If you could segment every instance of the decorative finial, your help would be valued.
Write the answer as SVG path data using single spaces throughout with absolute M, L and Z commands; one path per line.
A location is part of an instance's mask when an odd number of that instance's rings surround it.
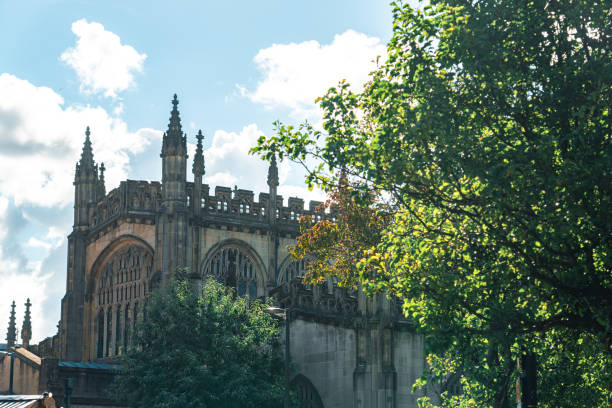
M 177 98 L 177 94 L 175 93 L 173 97 L 173 101 L 172 102 L 174 111 L 175 110 L 177 109 L 178 102 L 179 103 Z
M 268 178 L 267 183 L 270 188 L 279 186 L 278 170 L 275 156 L 272 156 L 269 169 L 268 172 Z
M 29 297 L 25 304 L 26 310 L 25 308 L 25 313 L 21 331 L 22 347 L 27 349 L 32 336 L 31 329 L 31 316 L 30 307 L 32 306 Z
M 15 309 L 16 305 L 14 300 L 11 305 L 11 309 L 6 339 L 8 348 L 16 346 L 15 345 L 17 334 L 15 318 Z
M 203 146 L 202 142 L 204 137 L 201 130 L 199 130 L 196 136 L 197 140 L 196 152 L 195 153 L 192 171 L 194 175 L 204 175 L 205 171 L 203 152 Z
M 89 138 L 90 134 L 90 128 L 88 125 L 86 128 L 86 133 L 85 131 L 86 137 L 87 138 Z

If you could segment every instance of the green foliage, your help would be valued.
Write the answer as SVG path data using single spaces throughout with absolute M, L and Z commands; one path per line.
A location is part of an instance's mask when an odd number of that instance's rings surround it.
M 139 325 L 136 335 L 138 347 L 128 353 L 123 362 L 123 369 L 114 384 L 113 394 L 119 397 L 120 401 L 131 407 L 182 407 L 282 407 L 284 389 L 282 352 L 278 348 L 278 330 L 276 321 L 264 310 L 268 305 L 259 301 L 249 303 L 245 298 L 235 297 L 231 290 L 214 281 L 207 281 L 200 296 L 192 293 L 187 282 L 173 279 L 167 287 L 154 293 L 147 308 L 146 320 Z
M 374 192 L 361 196 L 356 196 L 354 191 L 344 179 L 337 191 L 330 191 L 328 200 L 322 205 L 323 209 L 341 209 L 337 212 L 335 221 L 324 219 L 312 225 L 310 218 L 306 217 L 300 219 L 300 229 L 302 234 L 297 239 L 297 244 L 288 250 L 295 259 L 308 259 L 307 272 L 304 277 L 310 284 L 317 284 L 325 281 L 328 276 L 340 277 L 339 285 L 356 289 L 359 283 L 363 284 L 368 278 L 369 269 L 356 267 L 368 251 L 381 241 L 383 230 L 389 225 L 392 218 L 390 213 L 380 201 Z M 371 284 L 375 284 L 375 280 L 367 280 Z
M 526 351 L 537 353 L 541 406 L 609 406 L 612 393 L 612 299 L 611 248 L 612 148 L 610 142 L 612 94 L 612 9 L 609 2 L 584 1 L 516 0 L 493 1 L 433 0 L 420 11 L 398 2 L 393 5 L 394 25 L 387 55 L 361 94 L 354 94 L 343 81 L 319 100 L 324 116 L 323 133 L 306 124 L 296 128 L 277 123 L 277 135 L 260 139 L 255 151 L 268 158 L 273 154 L 303 163 L 314 157 L 321 163 L 308 174 L 307 184 L 317 184 L 329 191 L 338 190 L 337 170 L 348 176 L 355 191 L 382 191 L 394 213 L 394 219 L 358 263 L 364 281 L 372 290 L 384 290 L 404 300 L 404 310 L 425 334 L 432 356 L 453 356 L 455 373 L 463 375 L 464 407 L 473 399 L 478 406 L 508 407 L 514 397 L 517 358 Z

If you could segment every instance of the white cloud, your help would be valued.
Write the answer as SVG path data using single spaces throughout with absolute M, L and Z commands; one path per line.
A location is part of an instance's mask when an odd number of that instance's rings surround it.
M 268 163 L 263 161 L 256 156 L 248 155 L 250 148 L 256 145 L 256 141 L 263 133 L 254 123 L 243 127 L 240 133 L 217 130 L 214 134 L 211 146 L 204 151 L 206 170 L 205 182 L 211 184 L 232 187 L 236 185 L 240 188 L 252 189 L 258 191 L 268 191 L 267 180 Z M 282 163 L 279 167 L 279 177 L 281 184 L 285 181 L 289 171 L 288 164 Z
M 21 274 L 15 273 L 22 267 L 17 259 L 7 257 L 0 245 L 0 326 L 2 330 L 2 337 L 0 341 L 4 341 L 5 331 L 8 326 L 8 320 L 11 302 L 15 299 L 17 306 L 17 329 L 21 330 L 24 309 L 23 305 L 29 296 L 33 303 L 38 302 L 38 305 L 32 305 L 32 329 L 35 340 L 43 337 L 43 328 L 45 323 L 43 314 L 43 310 L 40 306 L 46 297 L 45 288 L 50 275 L 44 276 L 40 274 L 40 263 L 31 263 L 28 267 L 35 271 L 29 274 Z M 8 218 L 9 200 L 5 197 L 0 196 L 0 241 L 6 239 L 9 231 L 7 224 L 10 222 Z M 19 335 L 19 342 L 22 342 Z
M 49 332 L 49 326 L 54 327 L 57 322 L 48 322 L 48 316 L 42 305 L 47 298 L 47 293 L 46 289 L 51 275 L 43 275 L 38 271 L 31 274 L 19 274 L 15 272 L 10 272 L 11 265 L 6 262 L 0 260 L 0 276 L 2 280 L 2 287 L 11 290 L 7 291 L 1 290 L 0 303 L 0 327 L 2 327 L 2 341 L 5 342 L 6 329 L 8 325 L 10 306 L 13 300 L 16 302 L 16 318 L 17 328 L 19 332 L 17 341 L 21 343 L 21 331 L 26 299 L 30 298 L 32 304 L 31 311 L 32 335 L 32 343 L 36 343 L 45 337 L 55 334 L 54 332 Z
M 84 130 L 87 125 L 91 127 L 94 156 L 97 162 L 105 162 L 107 187 L 113 187 L 126 178 L 129 167 L 129 153 L 139 153 L 153 140 L 159 140 L 161 133 L 152 129 L 141 129 L 135 132 L 128 131 L 126 123 L 119 118 L 112 116 L 103 108 L 77 105 L 65 106 L 63 98 L 50 88 L 37 86 L 9 74 L 0 74 L 0 195 L 13 198 L 16 206 L 26 203 L 46 207 L 66 205 L 72 203 L 74 196 L 73 184 L 74 166 L 80 155 L 84 139 Z
M 318 118 L 320 114 L 314 102 L 317 97 L 323 96 L 328 89 L 344 79 L 350 83 L 354 91 L 360 91 L 368 79 L 368 74 L 376 68 L 375 58 L 386 55 L 386 49 L 379 39 L 351 30 L 336 36 L 331 44 L 321 44 L 315 40 L 299 43 L 275 44 L 259 51 L 254 60 L 259 70 L 264 74 L 264 78 L 253 92 L 249 92 L 242 85 L 237 85 L 238 91 L 255 102 L 264 104 L 267 108 L 289 107 L 293 119 Z
M 50 243 L 39 239 L 33 236 L 31 236 L 28 240 L 26 244 L 28 246 L 34 248 L 40 248 L 48 250 L 50 250 L 53 245 Z
M 142 71 L 144 61 L 147 56 L 139 53 L 131 46 L 122 44 L 119 36 L 112 32 L 106 30 L 102 24 L 95 22 L 88 23 L 85 19 L 79 19 L 72 24 L 72 32 L 78 37 L 76 46 L 66 49 L 60 58 L 75 70 L 81 82 L 81 89 L 86 92 L 97 93 L 103 92 L 106 97 L 117 98 L 117 93 L 125 90 L 134 84 L 134 73 Z
M 220 186 L 235 187 L 252 190 L 256 193 L 268 191 L 267 178 L 269 164 L 258 157 L 248 154 L 249 149 L 256 145 L 256 141 L 263 133 L 254 123 L 244 127 L 239 133 L 217 130 L 214 135 L 211 146 L 204 151 L 206 170 L 204 181 L 212 186 L 211 194 L 214 194 L 214 186 Z M 283 195 L 286 206 L 288 197 L 292 196 L 303 198 L 308 204 L 308 200 L 320 200 L 324 199 L 324 194 L 316 189 L 310 192 L 303 186 L 303 175 L 287 162 L 283 161 L 279 165 L 279 194 Z

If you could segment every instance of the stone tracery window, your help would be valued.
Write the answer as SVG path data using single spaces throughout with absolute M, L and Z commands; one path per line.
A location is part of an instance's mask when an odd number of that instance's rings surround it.
M 110 357 L 124 353 L 130 345 L 130 332 L 133 328 L 138 311 L 136 300 L 147 296 L 150 288 L 153 260 L 153 256 L 149 250 L 137 245 L 131 245 L 119 249 L 102 265 L 94 288 L 96 312 L 94 316 L 95 344 L 95 354 L 97 358 Z
M 285 282 L 291 281 L 293 279 L 298 277 L 302 277 L 305 273 L 307 269 L 308 260 L 302 259 L 298 261 L 294 261 L 286 262 L 280 271 L 276 278 L 277 284 L 279 286 Z
M 258 293 L 257 278 L 261 272 L 258 271 L 254 261 L 247 252 L 238 247 L 228 246 L 220 249 L 213 255 L 205 266 L 204 273 L 205 277 L 211 275 L 218 281 L 223 283 L 228 286 L 236 288 L 236 292 L 238 296 L 243 296 L 247 295 L 252 299 L 256 298 Z

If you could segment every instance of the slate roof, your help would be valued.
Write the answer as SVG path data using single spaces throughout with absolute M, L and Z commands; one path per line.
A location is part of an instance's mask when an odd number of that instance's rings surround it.
M 38 405 L 38 401 L 42 400 L 43 397 L 40 395 L 0 395 L 0 408 L 27 408 Z
M 91 363 L 79 362 L 65 361 L 61 361 L 57 364 L 61 367 L 78 368 L 96 369 L 111 370 L 119 370 L 121 366 L 112 364 L 100 363 Z

